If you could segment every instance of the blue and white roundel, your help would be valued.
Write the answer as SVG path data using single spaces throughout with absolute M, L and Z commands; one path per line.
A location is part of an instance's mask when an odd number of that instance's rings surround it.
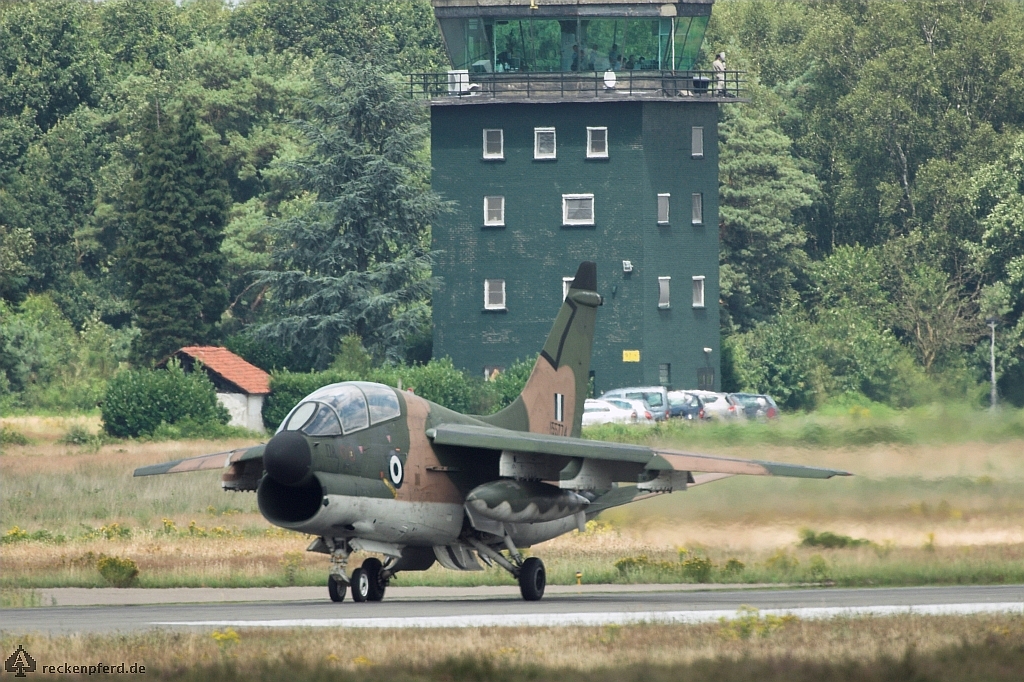
M 403 480 L 404 472 L 402 463 L 398 455 L 392 455 L 389 464 L 389 473 L 391 481 L 396 487 L 400 487 Z

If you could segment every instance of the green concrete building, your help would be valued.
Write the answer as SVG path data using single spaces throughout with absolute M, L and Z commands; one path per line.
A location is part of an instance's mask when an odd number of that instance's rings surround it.
M 628 384 L 718 389 L 719 379 L 717 104 L 742 100 L 741 73 L 694 71 L 712 0 L 671 3 L 562 1 L 556 4 L 511 0 L 498 6 L 483 0 L 433 0 L 453 68 L 446 73 L 410 75 L 412 94 L 430 97 L 433 188 L 456 206 L 433 226 L 433 246 L 440 253 L 434 272 L 440 280 L 433 294 L 434 357 L 450 356 L 460 368 L 487 376 L 539 351 L 574 272 L 582 260 L 596 260 L 603 305 L 598 315 L 592 363 L 596 393 Z

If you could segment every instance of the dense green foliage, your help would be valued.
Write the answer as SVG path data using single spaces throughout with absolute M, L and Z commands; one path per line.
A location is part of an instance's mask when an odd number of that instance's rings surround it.
M 722 108 L 721 203 L 723 325 L 728 353 L 723 369 L 727 386 L 774 392 L 790 407 L 813 407 L 830 396 L 853 392 L 897 406 L 939 399 L 977 400 L 976 382 L 986 379 L 987 342 L 984 315 L 1002 315 L 996 349 L 1003 393 L 1021 402 L 1019 363 L 1024 356 L 1020 322 L 1024 308 L 1018 276 L 1022 225 L 1021 125 L 1024 121 L 1024 8 L 1017 2 L 980 3 L 867 0 L 857 3 L 735 0 L 716 3 L 704 52 L 727 49 L 731 67 L 747 70 L 752 81 L 750 104 Z
M 194 109 L 187 101 L 176 116 L 161 113 L 158 100 L 147 112 L 142 125 L 140 158 L 136 176 L 128 188 L 130 209 L 125 218 L 130 226 L 120 255 L 121 266 L 126 276 L 135 321 L 141 332 L 135 343 L 134 356 L 141 361 L 161 360 L 183 346 L 212 343 L 217 324 L 227 305 L 227 290 L 220 280 L 225 258 L 221 251 L 228 204 L 227 184 L 199 136 Z
M 204 372 L 187 373 L 174 361 L 164 370 L 139 369 L 121 371 L 109 381 L 102 405 L 103 427 L 107 434 L 120 437 L 152 436 L 163 424 L 172 425 L 187 421 L 197 425 L 212 423 L 227 424 L 229 417 L 227 411 L 217 400 L 215 388 Z
M 429 358 L 429 227 L 444 201 L 429 193 L 426 117 L 403 99 L 397 74 L 446 68 L 440 36 L 427 0 L 192 0 L 0 2 L 0 407 L 84 410 L 95 405 L 134 342 L 136 363 L 163 357 L 176 346 L 220 339 L 262 368 L 300 372 L 336 366 L 341 338 L 354 333 L 388 383 Z M 1002 396 L 1024 406 L 1024 8 L 1016 2 L 965 3 L 958 0 L 719 0 L 715 5 L 699 65 L 724 48 L 730 66 L 747 72 L 749 103 L 720 107 L 720 206 L 723 387 L 773 392 L 787 408 L 813 408 L 836 396 L 863 396 L 898 408 L 938 400 L 980 402 L 988 368 L 987 316 L 997 315 L 997 370 Z M 435 363 L 436 378 L 409 377 L 450 404 L 486 412 L 512 399 L 511 370 L 494 385 L 451 379 Z
M 415 102 L 405 97 L 378 66 L 333 61 L 327 69 L 317 71 L 316 90 L 308 122 L 300 126 L 314 154 L 292 164 L 301 189 L 317 197 L 306 211 L 280 223 L 273 232 L 279 248 L 273 254 L 273 270 L 261 273 L 258 284 L 270 288 L 273 319 L 254 328 L 256 337 L 273 342 L 320 369 L 327 367 L 338 350 L 337 339 L 354 333 L 376 356 L 396 361 L 404 356 L 405 340 L 430 319 L 426 301 L 430 289 L 427 227 L 444 207 L 439 197 L 429 190 L 429 170 L 420 153 L 426 144 L 425 111 Z

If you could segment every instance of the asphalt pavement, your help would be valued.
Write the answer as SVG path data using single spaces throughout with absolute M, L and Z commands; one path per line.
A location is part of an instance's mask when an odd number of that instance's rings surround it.
M 540 602 L 526 602 L 508 588 L 491 588 L 491 594 L 479 588 L 431 588 L 431 593 L 418 595 L 390 589 L 382 603 L 329 602 L 324 593 L 320 598 L 289 601 L 263 601 L 77 606 L 49 606 L 38 608 L 0 610 L 0 631 L 7 633 L 93 633 L 136 632 L 157 628 L 213 629 L 223 627 L 461 627 L 597 625 L 643 622 L 702 622 L 735 616 L 742 605 L 769 613 L 788 613 L 805 618 L 883 615 L 912 612 L 924 614 L 1009 612 L 1024 613 L 1024 585 L 842 589 L 838 588 L 717 590 L 698 591 L 669 586 L 645 586 L 648 591 L 628 590 L 628 586 L 570 586 L 552 590 Z

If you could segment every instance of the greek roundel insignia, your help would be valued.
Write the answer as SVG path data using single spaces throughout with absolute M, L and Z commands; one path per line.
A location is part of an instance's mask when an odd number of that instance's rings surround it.
M 404 469 L 401 460 L 397 454 L 391 456 L 389 463 L 389 472 L 390 480 L 396 488 L 400 487 L 402 483 L 404 475 Z

